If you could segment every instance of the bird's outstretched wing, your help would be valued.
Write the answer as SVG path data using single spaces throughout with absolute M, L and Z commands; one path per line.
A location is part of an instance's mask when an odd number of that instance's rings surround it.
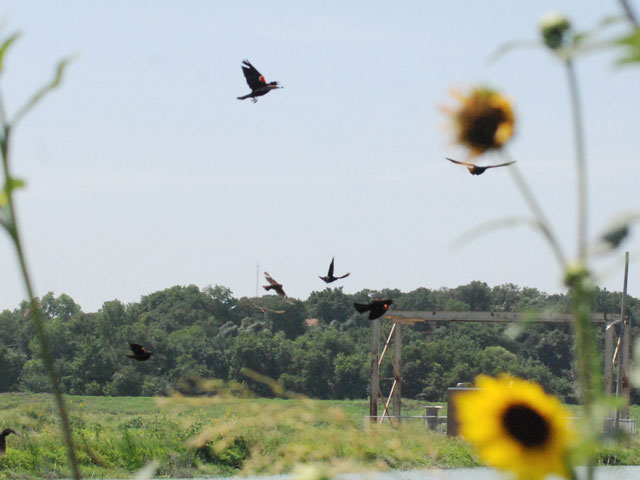
M 509 161 L 511 162 L 501 163 L 503 164 L 491 165 L 485 167 L 487 168 L 494 168 L 506 166 L 510 165 L 516 162 L 517 161 Z
M 335 277 L 337 279 L 342 279 L 348 277 L 350 274 L 350 272 L 341 276 Z
M 270 284 L 274 286 L 279 286 L 280 284 L 265 271 L 264 274 L 265 278 L 269 283 Z
M 363 313 L 371 309 L 371 304 L 361 304 L 354 302 L 353 305 L 356 310 L 360 313 Z
M 242 61 L 243 64 L 242 69 L 248 85 L 253 91 L 266 83 L 264 76 L 246 59 Z
M 329 267 L 328 274 L 327 276 L 329 277 L 333 277 L 334 267 L 334 259 L 333 257 Z
M 448 160 L 453 163 L 470 167 L 474 167 L 475 165 L 471 163 L 463 162 L 459 161 L 446 157 L 444 157 Z
M 129 346 L 133 353 L 137 355 L 145 353 L 146 351 L 145 347 L 144 347 L 141 345 L 133 343 L 130 343 Z

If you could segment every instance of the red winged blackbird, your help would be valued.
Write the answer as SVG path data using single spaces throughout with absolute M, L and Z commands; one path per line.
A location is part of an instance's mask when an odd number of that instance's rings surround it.
M 327 276 L 319 276 L 319 278 L 323 280 L 326 283 L 330 283 L 335 281 L 339 279 L 345 278 L 351 274 L 349 273 L 341 276 L 335 277 L 333 273 L 334 271 L 334 258 L 332 258 L 332 260 L 330 264 Z
M 283 289 L 283 285 L 279 283 L 274 279 L 273 279 L 265 270 L 264 275 L 266 279 L 269 283 L 270 284 L 262 287 L 267 291 L 273 289 L 278 295 L 284 298 L 287 298 L 287 296 Z
M 482 166 L 478 166 L 472 163 L 468 163 L 459 161 L 446 157 L 446 159 L 453 163 L 462 165 L 467 166 L 468 170 L 473 175 L 480 175 L 484 173 L 487 169 L 501 167 L 510 165 L 516 162 L 514 161 L 508 162 L 496 165 Z
M 14 434 L 20 436 L 16 431 L 10 428 L 5 428 L 0 434 L 0 455 L 4 455 L 6 452 L 6 436 L 10 434 Z
M 254 67 L 253 67 L 249 61 L 245 59 L 241 62 L 243 63 L 242 69 L 248 85 L 252 89 L 251 93 L 243 96 L 237 97 L 241 101 L 250 97 L 254 103 L 258 102 L 256 97 L 264 95 L 274 89 L 283 88 L 276 82 L 266 83 L 264 76 Z
M 353 303 L 354 307 L 359 313 L 363 313 L 369 310 L 369 314 L 368 318 L 371 320 L 376 319 L 380 317 L 386 313 L 389 307 L 393 302 L 391 299 L 384 300 L 376 299 L 368 304 Z
M 127 355 L 128 358 L 132 358 L 141 361 L 145 361 L 149 359 L 153 352 L 148 351 L 144 346 L 137 344 L 133 343 L 129 343 L 130 348 L 134 355 Z

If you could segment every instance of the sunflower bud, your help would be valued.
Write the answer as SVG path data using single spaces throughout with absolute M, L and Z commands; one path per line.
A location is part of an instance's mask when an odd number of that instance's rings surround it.
M 540 29 L 545 44 L 552 50 L 556 50 L 564 46 L 568 40 L 568 34 L 571 28 L 571 25 L 567 17 L 559 13 L 549 13 L 542 17 L 540 24 Z
M 583 262 L 576 261 L 568 265 L 566 268 L 564 276 L 564 284 L 568 287 L 572 288 L 576 288 L 580 286 L 586 286 L 590 278 L 590 274 L 588 270 Z

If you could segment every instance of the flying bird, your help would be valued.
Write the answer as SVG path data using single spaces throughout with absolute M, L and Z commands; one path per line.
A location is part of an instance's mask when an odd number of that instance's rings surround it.
M 10 434 L 14 434 L 18 436 L 21 436 L 16 431 L 10 428 L 5 428 L 0 434 L 0 455 L 4 455 L 6 452 L 6 437 Z
M 144 346 L 134 343 L 129 343 L 130 348 L 134 355 L 127 355 L 128 358 L 132 358 L 139 361 L 145 361 L 149 359 L 153 352 L 147 350 Z
M 246 59 L 242 61 L 243 64 L 242 69 L 248 85 L 251 89 L 251 93 L 243 96 L 237 97 L 237 99 L 242 100 L 249 98 L 251 98 L 253 103 L 258 102 L 256 97 L 264 95 L 274 89 L 282 88 L 277 81 L 266 83 L 265 77 Z
M 472 163 L 463 162 L 459 161 L 446 157 L 446 159 L 453 163 L 466 166 L 472 175 L 480 175 L 484 173 L 487 169 L 501 167 L 510 165 L 516 162 L 514 161 L 508 162 L 496 165 L 483 166 L 479 166 Z
M 283 289 L 283 285 L 279 283 L 274 279 L 273 279 L 265 270 L 264 275 L 266 279 L 269 283 L 269 285 L 263 286 L 264 289 L 268 291 L 272 289 L 280 296 L 284 298 L 287 298 L 287 296 Z
M 391 299 L 384 300 L 376 299 L 368 304 L 353 303 L 354 307 L 359 313 L 363 313 L 369 310 L 369 314 L 368 318 L 371 320 L 376 319 L 380 317 L 386 313 L 389 307 L 393 302 Z
M 328 274 L 325 276 L 319 276 L 319 278 L 323 280 L 326 283 L 330 283 L 335 281 L 339 279 L 345 278 L 351 274 L 349 273 L 348 273 L 344 275 L 336 277 L 333 272 L 334 272 L 334 259 L 333 257 L 329 267 Z
M 285 310 L 276 310 L 261 306 L 257 305 L 256 305 L 252 303 L 252 305 L 256 308 L 263 314 L 267 313 L 268 312 L 277 314 L 281 314 L 285 313 Z

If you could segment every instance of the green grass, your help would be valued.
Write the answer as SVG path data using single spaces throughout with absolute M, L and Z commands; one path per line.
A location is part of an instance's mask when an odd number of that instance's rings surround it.
M 317 401 L 298 399 L 195 398 L 172 397 L 165 398 L 66 396 L 83 475 L 114 478 L 129 476 L 152 459 L 159 463 L 158 476 L 177 477 L 290 472 L 299 464 L 311 463 L 325 465 L 333 471 L 345 471 L 473 465 L 470 452 L 464 443 L 426 430 L 421 420 L 406 422 L 400 427 L 387 425 L 371 426 L 367 421 L 363 430 L 361 413 L 368 410 L 368 401 Z M 0 458 L 0 479 L 68 477 L 67 461 L 51 397 L 43 394 L 0 394 L 0 426 L 11 426 L 21 433 L 22 437 L 9 436 L 7 454 Z M 422 402 L 406 401 L 403 406 L 405 415 L 422 415 Z
M 171 397 L 165 398 L 66 396 L 83 475 L 87 477 L 127 478 L 153 459 L 159 466 L 156 476 L 181 477 L 245 474 L 267 474 L 291 472 L 300 464 L 318 464 L 332 473 L 368 470 L 468 467 L 477 465 L 472 451 L 464 441 L 426 430 L 423 420 L 406 421 L 400 426 L 362 424 L 361 413 L 368 410 L 368 401 L 321 401 L 298 399 L 199 398 Z M 22 433 L 22 437 L 9 436 L 7 454 L 0 458 L 0 479 L 68 478 L 67 460 L 51 397 L 43 394 L 0 394 L 0 427 L 10 426 Z M 635 440 L 625 445 L 619 443 L 602 449 L 600 459 L 603 464 L 640 464 L 640 448 Z M 424 413 L 423 402 L 409 400 L 403 403 L 403 415 L 420 415 Z M 634 407 L 631 415 L 639 415 L 640 408 Z

